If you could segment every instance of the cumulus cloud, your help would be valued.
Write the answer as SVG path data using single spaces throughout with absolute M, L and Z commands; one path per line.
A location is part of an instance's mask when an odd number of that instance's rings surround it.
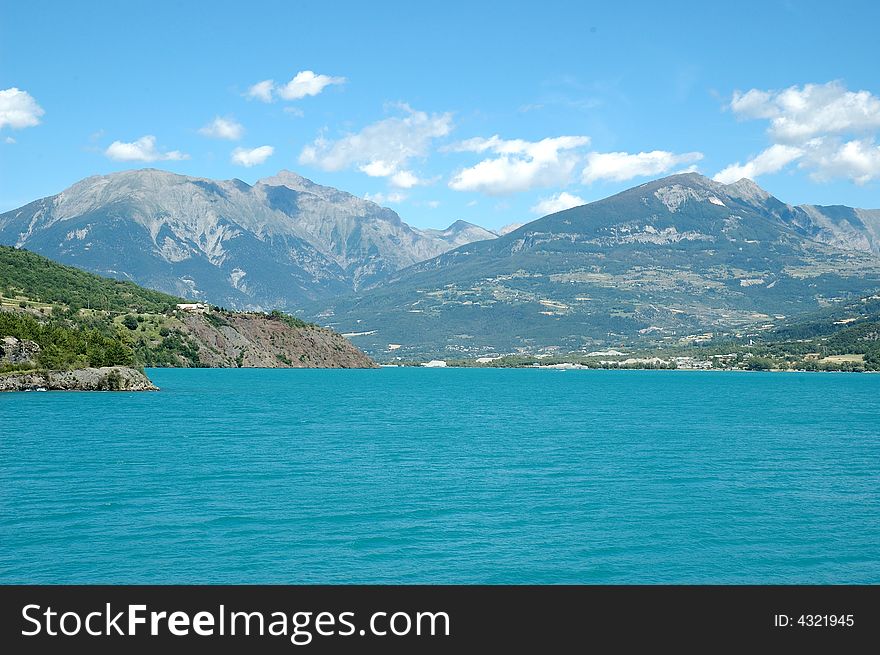
M 554 213 L 585 204 L 587 203 L 582 197 L 566 192 L 560 192 L 560 193 L 540 199 L 538 203 L 531 208 L 532 212 L 537 215 L 542 216 Z
M 405 200 L 407 195 L 399 192 L 392 192 L 387 194 L 380 192 L 374 194 L 366 193 L 364 196 L 365 199 L 380 205 L 383 205 L 387 203 L 399 203 Z
M 14 129 L 21 129 L 38 125 L 45 112 L 28 92 L 13 87 L 6 89 L 0 89 L 0 129 L 8 126 Z
M 106 149 L 105 154 L 108 158 L 118 161 L 133 161 L 150 162 L 164 160 L 186 160 L 190 156 L 177 150 L 161 152 L 156 146 L 156 138 L 152 135 L 146 135 L 133 142 L 127 142 L 115 141 Z
M 395 186 L 406 189 L 425 182 L 406 167 L 410 160 L 427 156 L 434 140 L 449 134 L 452 129 L 452 117 L 450 113 L 434 114 L 414 110 L 406 105 L 401 105 L 404 116 L 387 118 L 367 126 L 357 133 L 349 134 L 337 140 L 329 140 L 321 136 L 302 150 L 299 159 L 300 164 L 313 165 L 327 171 L 337 171 L 354 168 L 372 177 L 386 177 Z
M 395 170 L 394 164 L 381 160 L 375 160 L 359 166 L 357 169 L 371 177 L 387 177 L 393 174 Z
M 841 144 L 835 144 L 830 147 L 819 145 L 812 154 L 811 163 L 815 169 L 810 176 L 819 181 L 824 181 L 836 177 L 846 177 L 851 179 L 857 184 L 862 185 L 874 179 L 880 179 L 880 147 L 873 140 L 867 139 L 849 141 Z
M 207 137 L 231 140 L 238 140 L 244 135 L 244 126 L 231 118 L 225 118 L 217 116 L 210 123 L 199 129 L 199 133 Z
M 278 94 L 283 98 L 287 100 L 294 100 L 303 98 L 307 96 L 314 96 L 320 94 L 328 85 L 336 85 L 345 83 L 346 78 L 342 77 L 334 77 L 321 74 L 315 74 L 313 71 L 308 70 L 299 72 L 286 84 L 278 89 Z
M 407 189 L 426 183 L 426 181 L 421 179 L 412 172 L 408 170 L 401 170 L 391 175 L 389 179 L 390 184 L 398 188 Z
M 770 119 L 769 135 L 775 142 L 798 144 L 820 135 L 866 133 L 880 128 L 880 99 L 864 89 L 857 92 L 848 91 L 838 80 L 824 84 L 807 84 L 802 87 L 794 86 L 781 91 L 765 91 L 753 89 L 744 93 L 735 92 L 729 107 L 741 118 Z
M 592 152 L 587 155 L 587 162 L 582 174 L 582 180 L 586 185 L 599 180 L 624 181 L 637 177 L 653 176 L 665 173 L 677 167 L 686 166 L 702 159 L 702 153 L 696 152 L 677 154 L 666 151 L 656 150 L 649 152 L 641 152 L 633 154 L 625 152 L 614 152 L 604 153 Z
M 725 168 L 713 177 L 717 181 L 726 184 L 732 183 L 744 178 L 755 179 L 761 175 L 780 171 L 790 163 L 801 157 L 805 152 L 799 147 L 780 144 L 774 144 L 744 164 L 737 162 Z
M 823 84 L 807 84 L 801 87 L 793 86 L 780 91 L 754 89 L 744 92 L 735 91 L 729 106 L 738 118 L 768 121 L 767 135 L 772 145 L 743 165 L 738 162 L 723 169 L 714 177 L 720 181 L 732 181 L 741 177 L 754 178 L 762 174 L 777 172 L 796 161 L 798 168 L 807 171 L 812 179 L 822 181 L 838 178 L 848 178 L 859 185 L 880 177 L 880 157 L 876 143 L 877 132 L 880 128 L 880 98 L 867 90 L 849 91 L 839 80 Z
M 285 100 L 297 100 L 309 96 L 315 96 L 321 93 L 327 86 L 346 83 L 346 78 L 317 74 L 311 70 L 299 71 L 287 84 L 278 85 L 271 79 L 261 81 L 250 87 L 246 95 L 251 98 L 270 103 L 276 95 Z
M 251 167 L 264 163 L 274 152 L 274 147 L 268 145 L 264 145 L 251 149 L 243 148 L 239 147 L 232 151 L 231 160 L 235 164 L 247 167 Z
M 272 101 L 275 84 L 273 80 L 268 79 L 259 82 L 251 86 L 246 94 L 249 98 L 259 100 L 267 103 Z
M 476 191 L 491 195 L 503 195 L 547 186 L 562 186 L 567 184 L 581 156 L 577 150 L 589 144 L 589 136 L 561 136 L 533 142 L 521 140 L 505 140 L 496 135 L 489 138 L 475 138 L 460 142 L 446 149 L 455 152 L 493 153 L 498 156 L 488 158 L 455 174 L 448 184 L 450 188 L 460 191 Z

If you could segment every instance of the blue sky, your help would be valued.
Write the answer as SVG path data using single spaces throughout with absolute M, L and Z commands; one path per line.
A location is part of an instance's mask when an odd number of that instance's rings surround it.
M 880 41 L 876 37 L 880 6 L 873 2 L 605 3 L 566 2 L 506 3 L 153 2 L 31 2 L 5 3 L 0 28 L 0 211 L 61 190 L 85 176 L 148 166 L 209 178 L 240 178 L 250 183 L 284 169 L 381 202 L 418 227 L 442 227 L 460 218 L 495 229 L 582 201 L 592 201 L 661 175 L 691 169 L 726 181 L 747 175 L 786 202 L 880 207 Z

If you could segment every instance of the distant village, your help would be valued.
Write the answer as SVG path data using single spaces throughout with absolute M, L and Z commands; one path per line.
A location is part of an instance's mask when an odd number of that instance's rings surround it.
M 719 341 L 710 333 L 701 335 L 690 335 L 679 339 L 678 344 L 666 347 L 618 349 L 614 348 L 584 352 L 565 353 L 554 347 L 532 354 L 523 352 L 487 355 L 440 360 L 436 359 L 419 364 L 426 367 L 504 367 L 570 369 L 635 369 L 700 370 L 853 371 L 871 370 L 862 354 L 828 354 L 820 352 L 804 352 L 817 344 L 805 341 L 798 344 L 801 348 L 791 349 L 774 348 L 747 338 L 740 343 Z M 401 360 L 398 365 L 413 365 Z

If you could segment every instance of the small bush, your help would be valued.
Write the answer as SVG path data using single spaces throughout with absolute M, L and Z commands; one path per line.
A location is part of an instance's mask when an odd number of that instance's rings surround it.
M 118 371 L 112 370 L 104 379 L 102 385 L 104 389 L 111 391 L 117 391 L 123 389 L 123 379 Z

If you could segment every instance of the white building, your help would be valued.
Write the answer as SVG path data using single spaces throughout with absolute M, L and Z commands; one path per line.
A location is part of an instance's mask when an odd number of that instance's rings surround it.
M 208 312 L 210 308 L 208 304 L 204 303 L 180 303 L 176 305 L 177 310 L 193 313 L 204 313 Z

